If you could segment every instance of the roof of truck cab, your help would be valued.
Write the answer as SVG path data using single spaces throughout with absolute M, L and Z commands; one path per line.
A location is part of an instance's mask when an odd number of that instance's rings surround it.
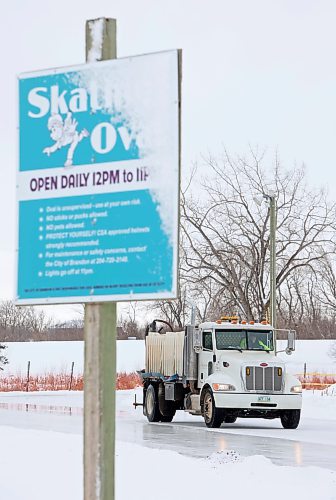
M 223 322 L 219 323 L 215 322 L 206 322 L 199 324 L 199 328 L 206 329 L 214 329 L 214 328 L 223 330 L 228 329 L 233 330 L 231 329 L 236 329 L 243 330 L 241 329 L 252 330 L 273 330 L 273 327 L 269 324 L 253 323 L 255 324 L 245 324 L 237 323 Z

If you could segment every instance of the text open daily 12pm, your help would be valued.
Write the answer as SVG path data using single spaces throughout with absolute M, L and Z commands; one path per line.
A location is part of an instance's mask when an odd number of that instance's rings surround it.
M 148 170 L 146 167 L 136 168 L 135 174 L 134 172 L 125 170 L 127 169 L 106 170 L 94 172 L 86 172 L 74 174 L 32 177 L 30 184 L 30 189 L 32 192 L 46 190 L 44 191 L 72 188 L 85 188 L 90 186 L 100 186 L 108 184 L 130 183 L 134 181 L 137 182 L 145 182 L 149 176 Z
M 17 303 L 51 303 L 160 298 L 176 297 L 177 271 L 179 173 L 179 76 L 178 50 L 157 54 L 114 60 L 75 67 L 21 75 L 19 79 L 19 140 L 20 146 L 17 191 L 19 213 Z

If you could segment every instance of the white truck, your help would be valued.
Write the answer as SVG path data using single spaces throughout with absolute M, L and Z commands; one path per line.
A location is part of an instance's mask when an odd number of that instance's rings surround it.
M 146 330 L 146 368 L 140 372 L 143 382 L 143 403 L 133 403 L 143 406 L 143 412 L 149 422 L 171 422 L 177 410 L 184 410 L 193 415 L 203 415 L 206 427 L 217 428 L 223 423 L 234 423 L 237 418 L 260 418 L 269 419 L 280 418 L 283 428 L 294 429 L 299 425 L 302 400 L 302 391 L 301 382 L 286 370 L 286 365 L 277 355 L 275 331 L 265 320 L 260 323 L 241 321 L 234 317 L 224 317 L 215 322 L 206 322 L 199 325 L 189 325 L 181 332 L 168 331 L 161 333 L 162 329 L 157 325 L 160 320 L 154 320 Z M 287 329 L 287 344 L 286 353 L 290 354 L 295 348 L 295 332 Z

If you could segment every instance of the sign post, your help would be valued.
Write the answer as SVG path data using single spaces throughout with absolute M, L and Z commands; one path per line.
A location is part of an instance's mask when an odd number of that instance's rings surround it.
M 115 494 L 115 405 L 117 314 L 117 302 L 108 303 L 85 304 L 84 338 L 85 342 L 84 385 L 84 500 L 114 500 Z M 100 60 L 116 58 L 116 19 L 98 19 L 86 22 L 86 62 L 93 62 L 92 59 Z

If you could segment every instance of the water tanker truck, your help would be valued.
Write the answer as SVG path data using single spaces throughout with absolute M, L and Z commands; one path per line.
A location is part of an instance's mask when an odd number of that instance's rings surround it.
M 287 429 L 295 429 L 299 425 L 302 400 L 302 389 L 299 380 L 287 371 L 285 362 L 279 358 L 277 349 L 276 332 L 265 320 L 259 323 L 240 321 L 235 317 L 222 317 L 219 321 L 187 325 L 184 331 L 173 332 L 159 326 L 159 320 L 154 320 L 146 329 L 146 358 L 145 369 L 140 372 L 143 382 L 143 404 L 135 402 L 135 406 L 142 405 L 144 414 L 150 422 L 171 422 L 177 410 L 184 410 L 193 415 L 202 415 L 208 428 L 218 428 L 224 423 L 234 423 L 237 418 L 257 418 L 270 419 L 279 418 L 283 427 Z M 290 355 L 295 348 L 295 331 L 287 330 L 287 344 L 286 353 Z

